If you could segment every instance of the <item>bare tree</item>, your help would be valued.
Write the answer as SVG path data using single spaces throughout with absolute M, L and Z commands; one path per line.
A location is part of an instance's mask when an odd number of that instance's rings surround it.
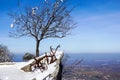
M 11 17 L 15 19 L 11 25 L 12 29 L 13 28 L 11 32 L 10 31 L 10 36 L 18 38 L 19 37 L 26 36 L 33 37 L 36 41 L 36 57 L 40 56 L 39 55 L 39 50 L 40 42 L 45 39 L 50 38 L 61 38 L 66 37 L 67 33 L 68 35 L 69 30 L 73 28 L 74 24 L 70 15 L 70 14 L 73 9 L 73 7 L 69 6 L 67 2 L 68 2 L 67 0 L 63 1 L 59 0 L 45 0 L 47 1 L 40 0 L 40 6 L 37 6 L 33 8 L 29 8 L 31 7 L 25 9 L 25 11 L 19 13 L 19 15 L 15 13 L 9 14 Z
M 13 54 L 10 54 L 10 52 L 6 46 L 2 45 L 0 45 L 0 62 L 8 62 L 12 61 L 13 57 Z

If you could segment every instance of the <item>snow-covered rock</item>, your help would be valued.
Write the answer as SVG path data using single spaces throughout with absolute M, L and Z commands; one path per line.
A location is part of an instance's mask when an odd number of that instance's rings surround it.
M 57 51 L 56 53 L 57 61 L 56 61 L 53 63 L 48 65 L 48 69 L 42 72 L 39 70 L 39 69 L 33 72 L 26 72 L 20 69 L 23 68 L 25 66 L 26 66 L 32 63 L 34 60 L 31 60 L 27 62 L 15 62 L 11 63 L 13 62 L 8 63 L 10 62 L 4 63 L 0 63 L 0 80 L 44 80 L 42 79 L 47 80 L 51 80 L 56 77 L 59 71 L 59 66 L 61 59 L 63 56 L 63 52 Z

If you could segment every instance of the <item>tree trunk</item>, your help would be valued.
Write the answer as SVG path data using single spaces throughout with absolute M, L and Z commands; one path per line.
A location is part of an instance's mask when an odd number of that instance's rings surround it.
M 36 57 L 39 57 L 39 48 L 40 40 L 36 40 Z

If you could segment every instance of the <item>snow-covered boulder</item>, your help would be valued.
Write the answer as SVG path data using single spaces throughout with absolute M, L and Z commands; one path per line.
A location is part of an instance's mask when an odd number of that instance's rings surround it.
M 34 60 L 31 60 L 27 62 L 21 62 L 7 63 L 1 63 L 0 66 L 0 80 L 52 80 L 57 78 L 59 71 L 60 67 L 59 65 L 63 56 L 63 52 L 57 51 L 55 55 L 56 55 L 57 59 L 54 63 L 48 65 L 48 69 L 43 71 L 42 73 L 39 69 L 34 71 L 34 72 L 29 71 L 25 72 L 25 71 L 21 69 L 25 67 L 25 65 L 27 68 L 25 69 L 29 70 L 29 67 L 27 67 L 28 66 L 32 63 L 34 63 Z M 43 54 L 41 57 L 44 56 Z

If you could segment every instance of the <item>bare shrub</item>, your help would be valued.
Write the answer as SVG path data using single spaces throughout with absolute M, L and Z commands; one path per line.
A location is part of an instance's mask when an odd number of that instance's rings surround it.
M 8 47 L 0 44 L 0 62 L 11 62 L 13 59 L 14 55 L 10 53 L 9 49 L 7 48 Z

